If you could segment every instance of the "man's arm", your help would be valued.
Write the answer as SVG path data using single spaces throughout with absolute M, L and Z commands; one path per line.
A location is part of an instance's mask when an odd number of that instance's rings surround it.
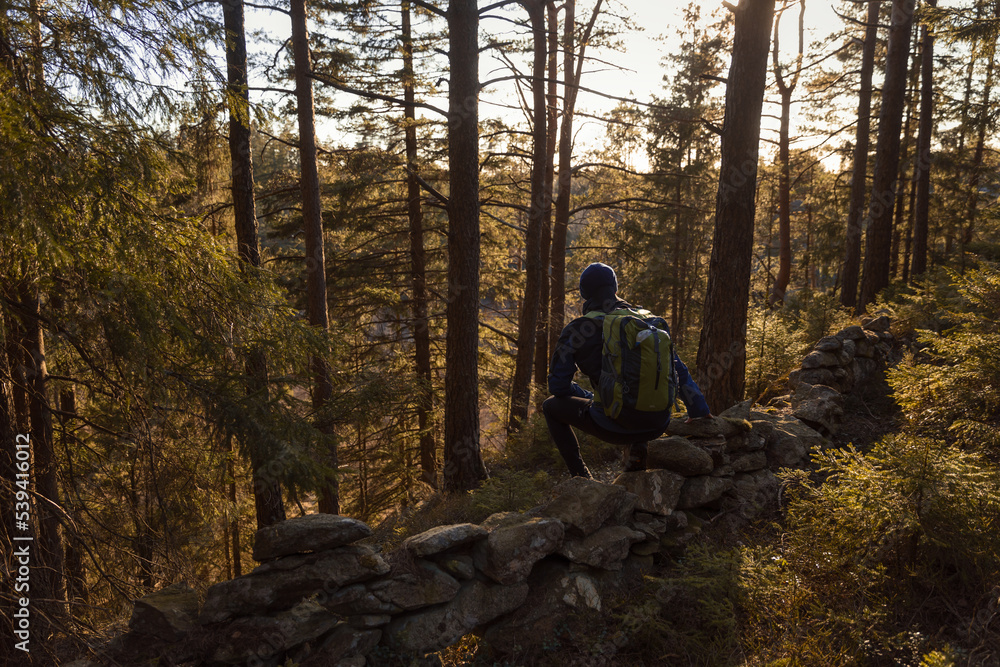
M 583 335 L 573 327 L 572 321 L 563 330 L 557 343 L 550 362 L 548 380 L 549 393 L 557 397 L 576 396 L 586 398 L 592 398 L 593 394 L 579 386 L 573 379 L 577 368 L 574 353 L 583 343 Z
M 675 353 L 674 358 L 674 366 L 678 376 L 678 394 L 688 410 L 689 418 L 698 418 L 711 416 L 711 412 L 701 391 L 691 376 L 687 367 Z

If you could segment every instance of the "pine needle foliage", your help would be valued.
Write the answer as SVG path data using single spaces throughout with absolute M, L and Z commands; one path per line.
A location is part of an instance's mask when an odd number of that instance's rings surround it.
M 828 450 L 816 459 L 819 474 L 811 479 L 804 470 L 783 473 L 786 514 L 780 540 L 743 549 L 740 581 L 743 646 L 754 664 L 825 664 L 881 665 L 979 664 L 1000 649 L 994 633 L 979 620 L 995 606 L 1000 575 L 1000 470 L 997 466 L 996 416 L 998 404 L 997 309 L 1000 299 L 1000 273 L 986 265 L 963 276 L 953 275 L 951 290 L 928 286 L 892 305 L 937 328 L 918 331 L 917 352 L 889 372 L 889 381 L 907 420 L 904 430 L 877 443 L 870 452 Z
M 918 363 L 912 358 L 889 373 L 889 381 L 915 432 L 948 439 L 962 447 L 987 451 L 994 462 L 1000 457 L 1000 359 L 996 352 L 1000 345 L 1000 327 L 997 323 L 1000 312 L 1000 269 L 985 266 L 961 276 L 954 275 L 954 283 L 963 301 L 963 310 L 948 312 L 949 326 L 945 331 L 919 330 L 917 340 L 921 356 L 931 363 Z
M 901 435 L 884 440 L 865 456 L 853 449 L 826 452 L 821 461 L 826 483 L 812 484 L 802 472 L 785 474 L 788 504 L 787 524 L 779 545 L 745 551 L 742 574 L 743 608 L 747 616 L 747 652 L 765 659 L 788 658 L 795 664 L 820 664 L 825 655 L 828 664 L 880 664 L 895 651 L 892 639 L 902 632 L 918 632 L 928 637 L 968 621 L 956 611 L 967 608 L 969 599 L 981 605 L 1000 572 L 1000 539 L 995 532 L 1000 513 L 1000 473 L 975 453 L 959 451 L 938 440 Z M 942 640 L 956 637 L 935 637 L 936 648 L 942 648 Z

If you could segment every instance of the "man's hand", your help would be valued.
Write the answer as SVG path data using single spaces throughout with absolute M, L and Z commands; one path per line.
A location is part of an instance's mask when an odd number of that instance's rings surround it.
M 689 424 L 699 419 L 709 419 L 713 418 L 713 416 L 710 412 L 709 414 L 699 418 L 687 417 L 685 421 L 686 424 Z

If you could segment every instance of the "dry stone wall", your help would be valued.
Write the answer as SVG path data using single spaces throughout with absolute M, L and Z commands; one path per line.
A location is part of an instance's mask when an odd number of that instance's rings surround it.
M 674 554 L 698 534 L 707 515 L 749 520 L 776 502 L 779 483 L 774 469 L 809 465 L 809 454 L 827 447 L 843 416 L 842 395 L 883 367 L 892 349 L 887 318 L 878 318 L 822 339 L 790 376 L 783 393 L 762 406 L 744 402 L 709 420 L 674 420 L 666 436 L 649 444 L 647 471 L 622 473 L 612 484 L 574 477 L 553 488 L 550 501 L 527 512 L 495 514 L 482 523 L 440 526 L 409 538 L 389 554 L 370 542 L 371 529 L 360 521 L 336 515 L 306 515 L 258 531 L 253 554 L 260 565 L 247 575 L 212 586 L 201 604 L 195 591 L 180 583 L 137 600 L 129 631 L 118 647 L 121 651 L 162 656 L 169 662 L 205 665 L 281 665 L 289 658 L 300 665 L 378 665 L 389 655 L 416 655 L 441 650 L 473 630 L 501 652 L 549 637 L 565 616 L 587 609 L 601 611 L 605 594 L 625 578 L 649 569 L 660 554 Z

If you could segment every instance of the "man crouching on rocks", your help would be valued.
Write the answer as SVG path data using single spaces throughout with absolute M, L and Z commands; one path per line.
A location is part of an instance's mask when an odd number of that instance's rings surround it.
M 645 470 L 647 442 L 663 434 L 669 424 L 672 405 L 653 411 L 640 411 L 628 405 L 628 397 L 616 402 L 625 404 L 606 409 L 592 393 L 582 388 L 573 379 L 577 368 L 589 378 L 592 387 L 600 387 L 603 363 L 613 364 L 612 360 L 604 358 L 604 318 L 611 316 L 635 316 L 641 320 L 658 319 L 619 298 L 616 274 L 611 267 L 601 263 L 592 263 L 581 274 L 579 286 L 584 316 L 575 319 L 564 327 L 552 356 L 548 378 L 548 388 L 552 396 L 545 400 L 542 407 L 550 433 L 572 476 L 592 477 L 583 459 L 573 427 L 612 444 L 626 445 L 624 470 L 629 471 Z M 711 417 L 710 409 L 684 363 L 671 351 L 673 369 L 665 369 L 688 411 L 689 419 Z M 609 384 L 627 382 L 625 356 L 633 355 L 633 363 L 637 363 L 635 354 L 624 348 L 616 379 L 605 372 L 605 396 L 635 395 L 639 390 L 619 387 L 615 393 Z M 669 343 L 669 336 L 664 336 L 666 323 L 659 320 L 663 325 L 650 333 L 663 337 L 665 345 Z M 650 336 L 645 330 L 631 338 L 638 350 L 639 341 Z M 658 355 L 653 363 L 656 377 L 664 377 Z M 644 379 L 642 392 L 653 393 L 648 380 Z M 656 391 L 665 396 L 657 379 Z M 650 377 L 648 370 L 643 377 Z

